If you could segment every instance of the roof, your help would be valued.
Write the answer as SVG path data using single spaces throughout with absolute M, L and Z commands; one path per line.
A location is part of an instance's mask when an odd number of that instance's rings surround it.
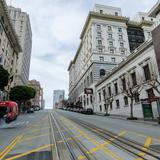
M 143 54 L 143 51 L 150 47 L 153 43 L 152 39 L 151 39 L 147 41 L 146 41 L 132 52 L 127 58 L 124 62 L 123 60 L 121 63 L 120 62 L 118 66 L 113 68 L 109 74 L 103 79 L 96 84 L 96 87 L 103 83 L 105 81 L 117 72 L 123 67 L 133 60 L 135 58 L 141 54 L 142 52 Z
M 158 0 L 156 4 L 152 7 L 148 13 L 148 16 L 152 17 L 156 17 L 157 13 L 159 13 L 160 11 L 160 0 Z
M 22 51 L 17 35 L 15 30 L 13 26 L 10 18 L 8 12 L 8 10 L 5 0 L 0 0 L 0 14 L 2 18 L 3 16 L 3 22 L 5 26 L 5 30 L 8 37 L 14 49 L 17 53 Z
M 118 16 L 113 15 L 109 14 L 103 14 L 96 12 L 90 11 L 88 15 L 85 23 L 81 33 L 80 38 L 82 39 L 86 31 L 86 30 L 91 18 L 95 18 L 105 20 L 112 20 L 122 22 L 126 22 L 130 19 L 128 17 Z

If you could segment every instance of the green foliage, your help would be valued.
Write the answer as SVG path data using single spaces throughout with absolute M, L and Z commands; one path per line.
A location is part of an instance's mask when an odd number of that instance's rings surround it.
M 2 90 L 3 91 L 5 86 L 7 86 L 9 81 L 9 76 L 10 76 L 7 70 L 4 69 L 2 65 L 0 65 L 0 90 Z
M 26 101 L 31 99 L 35 97 L 36 92 L 35 89 L 31 88 L 33 87 L 23 86 L 16 86 L 12 88 L 11 89 L 10 93 L 9 96 L 10 94 L 10 99 L 14 101 Z

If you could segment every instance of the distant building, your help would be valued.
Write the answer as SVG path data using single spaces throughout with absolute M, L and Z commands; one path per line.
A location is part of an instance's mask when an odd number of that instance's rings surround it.
M 29 79 L 30 63 L 31 56 L 32 42 L 32 33 L 29 16 L 28 14 L 22 11 L 21 10 L 20 8 L 16 8 L 11 6 L 8 6 L 9 14 L 11 18 L 12 22 L 12 23 L 15 29 L 17 34 L 22 48 L 22 52 L 19 54 L 17 68 L 16 83 L 19 85 L 23 85 L 27 84 Z
M 20 56 L 19 52 L 21 52 L 21 47 L 17 36 L 14 28 L 12 25 L 12 23 L 8 13 L 6 2 L 3 0 L 1 0 L 0 3 L 0 41 L 0 65 L 1 65 L 9 72 L 10 76 L 10 80 L 8 85 L 6 88 L 7 91 L 9 91 L 11 87 L 15 86 L 16 84 L 17 65 L 18 57 Z M 2 96 L 3 98 L 3 94 L 1 91 L 0 96 L 0 97 Z
M 43 89 L 42 89 L 39 81 L 35 80 L 30 80 L 28 84 L 30 84 L 28 85 L 32 87 L 36 90 L 36 94 L 34 99 L 33 97 L 32 101 L 31 99 L 32 105 L 37 105 L 41 107 L 43 110 L 44 106 L 43 91 Z
M 63 100 L 64 100 L 65 96 L 65 91 L 63 90 L 54 90 L 53 93 L 53 107 L 58 107 L 59 103 Z

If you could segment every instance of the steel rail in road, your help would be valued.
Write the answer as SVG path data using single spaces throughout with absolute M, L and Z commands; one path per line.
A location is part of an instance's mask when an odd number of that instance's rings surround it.
M 64 124 L 62 121 L 61 126 L 62 126 L 62 130 L 68 131 L 67 132 L 68 136 L 71 137 L 71 138 L 73 142 L 76 146 L 77 147 L 79 148 L 82 153 L 82 155 L 78 157 L 84 157 L 81 159 L 85 160 L 83 159 L 91 160 L 89 159 L 96 160 L 98 159 L 91 153 L 89 151 L 81 141 L 77 138 L 75 138 L 75 137 L 69 128 L 65 125 Z
M 100 137 L 108 141 L 110 141 L 110 138 L 113 138 L 117 141 L 113 141 L 110 143 L 117 147 L 119 147 L 124 150 L 137 157 L 144 160 L 160 160 L 160 152 L 157 150 L 152 149 L 150 148 L 146 148 L 148 150 L 146 151 L 141 148 L 145 148 L 144 146 L 134 141 L 132 141 L 128 139 L 123 137 L 120 137 L 114 138 L 118 135 L 114 133 L 104 129 L 98 127 L 92 124 L 79 119 L 78 119 L 71 117 L 67 119 L 69 119 L 83 127 L 87 129 L 93 133 L 94 133 Z M 147 158 L 142 156 L 137 153 L 138 152 L 136 151 L 145 153 L 146 156 L 147 154 Z
M 51 117 L 52 128 L 54 139 L 53 137 L 55 145 L 56 153 L 57 160 L 66 160 L 66 156 L 65 158 L 63 158 L 64 154 L 68 153 L 68 154 L 70 158 L 70 160 L 77 160 L 80 155 L 78 155 L 75 153 L 75 149 L 77 153 L 77 147 L 78 149 L 80 154 L 84 156 L 86 158 L 83 158 L 87 160 L 91 159 L 89 155 L 87 155 L 88 150 L 81 144 L 78 141 L 78 139 L 76 139 L 69 133 L 70 132 L 66 130 L 66 128 L 62 127 L 62 123 L 60 126 L 60 124 L 57 120 L 54 114 L 52 113 L 51 112 L 50 119 Z M 73 145 L 70 144 L 69 141 L 64 133 L 64 128 L 65 130 L 65 133 L 67 133 L 71 139 L 72 140 L 74 141 Z M 60 136 L 61 137 L 61 141 L 64 142 L 60 144 L 59 145 L 58 140 L 59 137 L 56 136 Z M 60 145 L 61 145 L 63 144 L 65 145 L 65 149 L 64 147 L 63 150 L 62 152 L 61 148 L 62 149 Z M 64 153 L 63 151 L 64 151 L 64 150 L 69 152 Z M 57 133 L 54 132 L 57 131 Z M 93 157 L 92 158 L 93 160 Z

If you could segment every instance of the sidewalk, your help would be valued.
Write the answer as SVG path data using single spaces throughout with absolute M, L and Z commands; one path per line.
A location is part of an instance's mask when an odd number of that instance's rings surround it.
M 160 126 L 160 124 L 158 124 L 158 120 L 154 119 L 148 119 L 138 118 L 138 120 L 127 120 L 127 116 L 117 115 L 110 114 L 109 116 L 105 116 L 105 114 L 103 113 L 95 113 L 95 115 L 99 116 L 103 116 L 107 118 L 118 119 L 123 120 L 127 121 L 125 120 L 132 122 L 141 123 L 146 124 L 159 126 L 158 125 Z

